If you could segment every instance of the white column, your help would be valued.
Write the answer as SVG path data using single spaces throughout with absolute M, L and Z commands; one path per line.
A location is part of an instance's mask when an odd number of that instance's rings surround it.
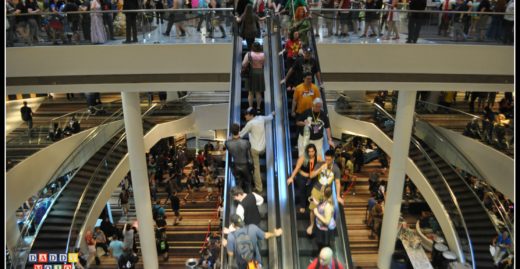
M 408 156 L 413 120 L 416 92 L 414 91 L 400 91 L 398 98 L 396 119 L 393 138 L 393 142 L 389 175 L 382 226 L 378 255 L 378 268 L 383 269 L 390 268 L 392 255 L 395 249 L 395 245 L 397 236 L 404 183 L 406 164 Z
M 6 244 L 9 251 L 11 255 L 13 255 L 18 240 L 20 236 L 20 231 L 17 224 L 17 219 L 16 215 L 13 214 L 11 217 L 7 218 L 6 225 Z
M 152 216 L 150 191 L 147 174 L 147 166 L 145 156 L 145 149 L 143 137 L 143 128 L 139 98 L 139 94 L 123 92 L 122 99 L 127 143 L 134 198 L 139 227 L 138 229 L 144 268 L 158 269 L 158 259 L 155 242 L 154 223 Z

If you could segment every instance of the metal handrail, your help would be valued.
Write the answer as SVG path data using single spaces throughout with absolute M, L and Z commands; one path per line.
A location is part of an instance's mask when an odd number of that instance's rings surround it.
M 466 163 L 470 165 L 477 174 L 478 175 L 473 175 L 477 177 L 482 181 L 484 181 L 483 175 L 476 165 L 475 167 L 472 163 L 450 140 L 446 138 L 435 128 L 428 122 L 426 122 L 427 126 L 428 126 L 430 131 L 433 131 L 437 139 L 447 143 L 451 148 L 455 149 L 455 152 L 459 153 L 458 156 L 462 157 Z M 495 197 L 492 198 L 493 203 L 498 203 L 497 209 L 498 209 L 504 223 L 510 234 L 513 235 L 514 231 L 513 224 L 507 214 L 503 214 L 502 209 L 505 211 L 503 204 Z M 450 162 L 446 162 L 456 173 L 462 180 L 466 186 L 470 189 L 490 217 L 492 213 L 488 212 L 483 203 L 473 189 L 463 178 L 460 174 L 454 167 Z M 495 196 L 496 191 L 492 189 L 489 185 L 485 184 L 481 186 L 483 186 L 486 191 L 491 192 Z M 493 223 L 498 233 L 499 230 L 497 226 Z
M 279 168 L 281 163 L 276 161 L 284 152 L 276 138 L 277 130 L 277 126 L 275 122 L 271 121 L 271 129 L 266 129 L 266 166 L 274 169 L 267 169 L 266 179 L 267 187 L 271 187 L 267 193 L 268 202 L 268 228 L 273 228 L 280 227 L 281 222 L 280 205 L 280 190 L 278 186 L 279 181 L 284 181 L 285 176 L 284 167 Z M 269 101 L 265 103 L 266 107 L 265 112 L 269 113 L 276 110 L 275 94 L 279 92 L 278 76 L 274 75 L 273 68 L 265 68 L 264 72 L 266 83 L 266 89 L 264 93 L 264 99 Z M 285 260 L 287 257 L 285 248 L 283 248 L 283 242 L 279 240 L 274 241 L 268 241 L 269 249 L 269 265 L 274 264 L 274 268 L 284 268 Z M 273 13 L 270 11 L 266 21 L 267 35 L 267 42 L 263 44 L 268 46 L 265 66 L 272 66 L 278 55 L 277 51 L 274 51 L 273 42 Z M 286 239 L 287 235 L 282 233 L 282 238 Z M 265 76 L 266 72 L 269 76 Z
M 97 175 L 99 171 L 105 164 L 111 156 L 115 150 L 126 138 L 126 132 L 121 135 L 121 136 L 115 143 L 108 151 L 103 159 L 101 160 L 89 179 L 87 184 L 85 187 L 79 200 L 72 219 L 71 225 L 69 231 L 66 247 L 66 253 L 70 252 L 69 251 L 70 242 L 72 234 L 72 230 L 74 229 L 76 219 L 84 199 L 94 179 Z M 143 113 L 142 117 L 144 117 L 156 108 L 158 106 L 154 103 L 147 111 Z M 79 243 L 81 236 L 79 233 L 76 239 Z
M 473 248 L 467 227 L 461 210 L 459 206 L 458 201 L 446 179 L 440 170 L 424 149 L 416 139 L 412 135 L 411 139 L 411 143 L 416 146 L 416 147 L 426 159 L 430 165 L 439 176 L 442 180 L 442 182 L 446 188 L 450 196 L 454 206 L 457 214 L 458 214 L 464 230 L 468 241 L 469 251 L 470 249 L 471 263 L 472 267 L 475 268 L 475 260 Z M 388 118 L 395 122 L 395 120 L 392 115 L 376 103 L 373 103 L 374 107 Z M 460 236 L 459 234 L 457 239 L 459 247 L 462 249 L 462 244 L 460 240 Z M 465 256 L 461 257 L 463 262 L 465 261 Z
M 33 237 L 27 249 L 23 254 L 23 258 L 18 256 L 22 253 L 19 252 L 25 248 L 25 238 L 31 227 L 36 214 L 34 213 L 37 204 L 36 200 L 28 211 L 28 218 L 25 223 L 20 232 L 20 236 L 18 239 L 16 250 L 13 254 L 16 255 L 12 265 L 14 269 L 19 264 L 21 258 L 21 264 L 24 265 L 26 259 L 26 255 L 28 255 L 41 228 L 47 217 L 61 193 L 69 184 L 74 176 L 80 169 L 76 169 L 69 177 L 68 181 L 62 186 L 58 192 L 46 198 L 52 198 L 51 203 L 47 208 L 46 212 L 35 229 Z M 58 178 L 58 175 L 62 173 L 64 168 L 80 153 L 82 148 L 89 144 L 99 133 L 105 123 L 118 116 L 122 114 L 119 110 L 103 121 L 99 126 L 95 127 L 87 137 L 85 137 L 79 147 L 61 163 L 59 167 L 50 178 L 50 180 L 44 185 L 47 186 Z
M 476 119 L 481 119 L 482 117 L 457 109 L 456 109 L 438 104 L 433 103 L 425 101 L 419 100 L 416 101 L 419 103 L 421 103 L 438 107 L 448 110 L 453 111 L 459 114 L 463 114 L 469 117 Z
M 228 138 L 231 134 L 230 132 L 232 123 L 239 122 L 240 118 L 241 82 L 240 69 L 241 71 L 241 58 L 242 46 L 241 39 L 236 31 L 236 26 L 233 40 L 233 52 L 230 89 L 229 104 Z M 229 194 L 230 189 L 234 186 L 234 177 L 230 170 L 230 154 L 227 150 L 226 154 L 224 187 L 223 191 L 223 206 L 222 225 L 222 229 L 226 228 L 229 224 L 229 217 L 231 210 L 231 198 Z M 228 262 L 227 258 L 228 256 L 224 246 L 222 246 L 220 256 L 221 268 L 228 268 L 227 264 Z M 222 232 L 222 237 L 224 240 L 224 235 Z
M 344 214 L 344 209 L 342 205 L 338 203 L 336 195 L 333 195 L 333 200 L 335 212 L 337 217 L 336 223 L 340 225 L 336 225 L 336 230 L 338 234 L 338 237 L 341 242 L 340 245 L 340 250 L 336 249 L 336 258 L 342 257 L 345 262 L 346 268 L 350 269 L 354 268 L 351 254 L 350 249 L 348 232 L 346 230 L 347 223 Z M 307 34 L 310 35 L 310 44 L 314 50 L 314 55 L 316 62 L 318 71 L 321 73 L 321 68 L 317 48 L 317 43 L 315 38 L 314 31 L 312 23 L 310 29 Z M 328 110 L 324 86 L 320 84 L 320 89 L 321 97 L 323 104 L 323 108 L 324 112 L 328 115 Z M 324 135 L 323 139 L 324 147 L 322 148 L 326 149 L 329 148 L 328 137 Z M 332 192 L 335 194 L 337 193 L 336 188 L 340 188 L 340 186 L 336 186 L 335 180 L 332 184 Z M 323 83 L 323 81 L 318 81 L 319 83 Z
M 488 12 L 474 11 L 468 10 L 468 11 L 438 10 L 418 10 L 396 9 L 391 10 L 387 9 L 352 9 L 320 8 L 310 8 L 310 11 L 318 11 L 333 12 L 342 11 L 347 12 L 351 11 L 366 12 L 390 12 L 390 11 L 398 13 L 429 13 L 452 14 L 468 14 L 489 15 L 514 15 L 514 13 L 508 12 Z
M 107 13 L 146 13 L 157 12 L 180 13 L 186 13 L 196 11 L 198 12 L 203 11 L 233 11 L 233 8 L 200 8 L 188 9 L 184 8 L 182 9 L 146 9 L 124 10 L 99 10 L 79 11 L 57 12 L 38 12 L 36 13 L 6 14 L 7 17 L 22 16 L 54 15 L 73 14 Z M 490 15 L 514 15 L 514 13 L 508 12 L 484 12 L 467 10 L 469 11 L 456 11 L 450 10 L 446 11 L 442 10 L 416 10 L 398 9 L 394 9 L 393 12 L 406 13 L 426 13 L 433 14 L 437 13 L 442 14 L 467 14 Z M 317 11 L 332 12 L 350 12 L 354 11 L 361 12 L 389 12 L 389 9 L 352 9 L 310 8 L 311 12 Z
M 294 184 L 287 188 L 287 200 L 289 201 L 287 204 L 289 213 L 290 221 L 292 227 L 297 227 L 297 219 L 295 205 L 293 201 L 295 201 L 295 195 Z M 299 252 L 299 246 L 297 238 L 298 238 L 298 233 L 297 229 L 291 229 L 290 240 L 292 246 L 291 251 L 292 249 L 293 267 L 296 268 L 300 268 L 298 256 Z M 290 175 L 293 164 L 292 163 L 292 156 L 290 136 L 288 135 L 284 135 L 285 141 L 285 158 L 286 168 L 284 172 L 286 175 Z M 289 117 L 288 109 L 284 109 L 282 109 L 283 115 L 282 133 L 286 134 L 290 132 Z M 278 30 L 275 36 L 275 41 L 278 46 L 282 45 L 280 32 L 281 26 L 279 16 L 274 17 L 275 26 Z M 275 94 L 281 93 L 281 101 L 284 108 L 287 106 L 288 102 L 287 91 L 281 89 L 275 90 Z M 279 73 L 279 77 L 285 76 L 285 68 L 283 56 L 279 54 Z M 282 50 L 279 46 L 275 51 Z M 275 81 L 278 81 L 275 75 Z M 280 183 L 285 185 L 285 182 Z M 287 230 L 286 232 L 283 234 L 287 234 Z M 277 116 L 280 118 L 281 115 Z
M 146 9 L 124 10 L 98 10 L 78 11 L 56 12 L 40 12 L 34 13 L 6 14 L 7 17 L 24 16 L 54 15 L 75 14 L 80 14 L 103 13 L 144 13 L 157 12 L 180 13 L 186 13 L 196 11 L 198 12 L 203 11 L 233 11 L 233 8 L 198 8 L 194 9 Z

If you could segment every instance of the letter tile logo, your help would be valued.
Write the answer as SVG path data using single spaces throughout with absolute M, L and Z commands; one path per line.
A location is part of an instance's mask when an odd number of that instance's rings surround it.
M 29 254 L 28 260 L 30 261 L 28 262 L 35 263 L 37 262 L 37 254 Z
M 52 266 L 53 265 L 46 264 L 45 266 L 44 264 L 44 269 L 53 269 Z
M 54 263 L 54 262 L 58 262 L 58 255 L 56 254 L 49 254 L 49 262 Z
M 43 269 L 43 265 L 41 264 L 34 264 L 33 267 L 33 269 Z
M 68 262 L 71 263 L 77 263 L 78 261 L 78 253 L 69 253 L 68 256 Z
M 43 263 L 47 263 L 48 261 L 48 254 L 46 253 L 39 253 L 38 256 L 38 262 Z
M 59 262 L 62 263 L 66 263 L 67 261 L 67 254 L 59 254 Z
M 54 266 L 53 264 L 53 269 L 63 269 L 63 265 L 59 264 L 55 264 Z
M 72 264 L 64 264 L 63 267 L 63 269 L 72 269 Z

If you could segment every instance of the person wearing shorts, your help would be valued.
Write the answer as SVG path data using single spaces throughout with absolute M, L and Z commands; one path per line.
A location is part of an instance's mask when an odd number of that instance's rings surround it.
M 313 178 L 317 176 L 317 180 L 314 184 L 311 194 L 309 198 L 310 204 L 309 203 L 310 217 L 310 224 L 307 230 L 307 234 L 311 235 L 315 224 L 314 221 L 315 217 L 313 212 L 316 206 L 324 201 L 324 192 L 326 187 L 331 185 L 335 180 L 336 186 L 336 196 L 338 203 L 343 204 L 344 202 L 340 195 L 341 189 L 341 182 L 340 184 L 341 174 L 340 169 L 334 161 L 335 154 L 334 150 L 330 149 L 325 153 L 325 162 L 317 166 L 318 168 L 311 172 L 310 178 Z

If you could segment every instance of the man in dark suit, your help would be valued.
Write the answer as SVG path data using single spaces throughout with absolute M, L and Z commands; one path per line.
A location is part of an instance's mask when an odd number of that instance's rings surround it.
M 125 13 L 126 21 L 126 39 L 123 43 L 127 44 L 130 43 L 136 43 L 138 42 L 137 35 L 137 25 L 136 21 L 137 17 L 137 13 L 133 12 L 127 12 L 129 13 Z M 138 0 L 124 0 L 123 9 L 124 10 L 134 10 L 139 9 L 139 7 Z M 131 39 L 132 36 L 132 41 Z
M 425 13 L 409 12 L 408 31 L 408 38 L 406 43 L 417 43 L 417 41 L 421 27 L 425 20 L 426 15 Z M 427 4 L 427 0 L 409 0 L 409 10 L 425 10 Z

